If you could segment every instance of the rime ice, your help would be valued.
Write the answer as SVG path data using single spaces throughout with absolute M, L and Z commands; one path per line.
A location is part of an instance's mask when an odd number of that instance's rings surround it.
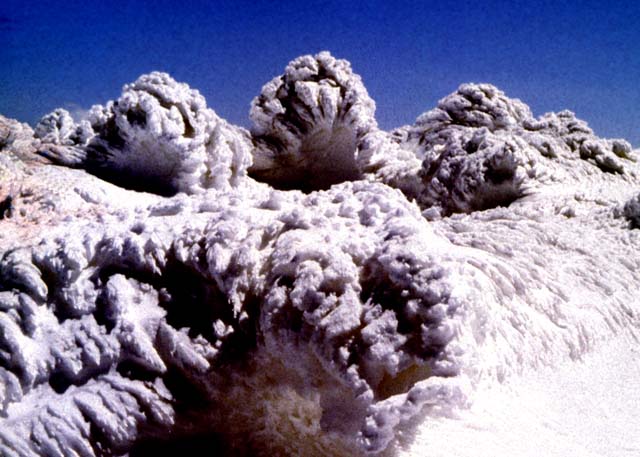
M 569 111 L 534 118 L 527 105 L 486 84 L 465 84 L 409 125 L 387 133 L 376 126 L 374 103 L 349 63 L 324 53 L 293 60 L 252 102 L 250 132 L 220 119 L 197 91 L 163 73 L 152 72 L 125 86 L 119 99 L 91 109 L 89 120 L 77 123 L 62 109 L 45 116 L 35 129 L 0 117 L 0 453 L 11 455 L 125 455 L 164 440 L 209 436 L 229 455 L 408 455 L 406 448 L 417 427 L 452 417 L 474 405 L 482 385 L 506 383 L 527 371 L 559 366 L 581 358 L 614 335 L 638 333 L 640 305 L 633 285 L 640 284 L 638 253 L 638 164 L 626 141 L 600 139 Z

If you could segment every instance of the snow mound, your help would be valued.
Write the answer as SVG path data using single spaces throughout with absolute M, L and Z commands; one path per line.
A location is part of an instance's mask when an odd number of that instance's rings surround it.
M 574 114 L 568 111 L 547 114 L 538 119 L 533 117 L 528 107 L 518 100 L 507 98 L 503 92 L 488 84 L 463 84 L 457 91 L 441 100 L 436 108 L 421 115 L 414 125 L 397 130 L 392 138 L 403 148 L 411 151 L 422 160 L 422 167 L 417 171 L 422 186 L 413 185 L 406 195 L 416 198 L 421 208 L 428 209 L 432 218 L 435 214 L 450 215 L 457 212 L 467 213 L 499 206 L 507 206 L 515 200 L 542 191 L 549 186 L 574 183 L 598 172 L 594 167 L 607 173 L 625 174 L 625 169 L 635 161 L 629 143 L 623 140 L 605 140 L 596 137 L 584 121 L 576 119 Z
M 260 95 L 253 100 L 250 115 L 253 122 L 252 133 L 256 146 L 254 163 L 250 173 L 256 178 L 279 188 L 313 190 L 328 188 L 333 184 L 358 178 L 360 173 L 356 162 L 358 141 L 368 132 L 378 126 L 374 118 L 375 104 L 368 94 L 359 76 L 353 73 L 349 62 L 332 57 L 327 51 L 313 56 L 304 56 L 294 60 L 287 66 L 283 75 L 275 78 L 263 87 Z
M 339 456 L 424 455 L 425 442 L 452 447 L 459 441 L 431 440 L 427 431 L 451 428 L 464 435 L 483 407 L 490 388 L 515 386 L 532 373 L 572 366 L 621 335 L 639 341 L 640 306 L 634 285 L 640 285 L 638 167 L 628 142 L 600 139 L 569 111 L 534 118 L 527 106 L 487 84 L 466 84 L 410 125 L 388 133 L 376 127 L 373 102 L 347 62 L 322 53 L 296 59 L 253 101 L 251 133 L 220 120 L 198 92 L 162 73 L 151 73 L 126 86 L 120 99 L 91 109 L 89 130 L 60 109 L 44 117 L 35 130 L 0 116 L 0 454 L 24 456 L 147 455 L 200 442 L 202 454 Z M 542 446 L 525 455 L 545 454 Z
M 222 120 L 207 106 L 204 98 L 186 84 L 177 82 L 166 73 L 152 72 L 125 86 L 121 97 L 102 106 L 93 106 L 89 113 L 90 129 L 85 120 L 77 127 L 65 110 L 57 110 L 43 118 L 36 128 L 36 136 L 48 143 L 81 146 L 84 151 L 78 159 L 78 148 L 69 148 L 66 155 L 58 148 L 51 148 L 43 154 L 58 163 L 84 168 L 102 178 L 128 188 L 167 195 L 178 192 L 195 193 L 207 188 L 220 188 L 238 185 L 251 163 L 250 140 L 247 132 Z
M 57 109 L 50 113 L 44 116 L 35 127 L 35 136 L 45 143 L 69 146 L 86 144 L 89 139 L 93 134 L 89 121 L 82 121 L 78 125 L 67 111 L 63 109 Z

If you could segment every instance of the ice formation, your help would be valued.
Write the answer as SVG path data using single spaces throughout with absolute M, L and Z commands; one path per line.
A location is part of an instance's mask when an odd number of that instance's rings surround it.
M 597 138 L 584 121 L 576 119 L 574 114 L 568 111 L 547 114 L 538 119 L 534 118 L 528 107 L 518 100 L 509 99 L 503 92 L 488 84 L 463 84 L 457 91 L 440 101 L 437 108 L 427 112 L 418 118 L 415 125 L 398 130 L 395 136 L 402 147 L 412 150 L 422 161 L 422 168 L 419 172 L 422 184 L 416 199 L 421 206 L 444 215 L 460 212 L 467 213 L 499 206 L 508 206 L 512 201 L 543 189 L 548 185 L 574 183 L 594 173 L 593 164 L 606 172 L 624 174 L 625 160 L 631 158 L 631 147 L 625 140 L 605 140 Z
M 640 283 L 638 165 L 628 142 L 600 139 L 569 111 L 535 118 L 527 106 L 487 84 L 465 84 L 410 125 L 389 133 L 379 129 L 374 117 L 375 105 L 347 62 L 324 53 L 297 58 L 253 100 L 250 131 L 228 124 L 209 109 L 200 93 L 162 73 L 151 73 L 124 87 L 121 98 L 90 110 L 89 122 L 75 123 L 63 109 L 45 116 L 35 129 L 0 116 L 0 455 L 57 456 L 150 455 L 178 443 L 200 443 L 207 455 L 425 455 L 410 444 L 419 427 L 454 418 L 482 398 L 483 386 L 507 384 L 527 372 L 574 363 L 615 336 L 638 337 L 640 305 L 636 290 Z
M 247 132 L 220 119 L 206 104 L 204 97 L 184 83 L 178 83 L 166 73 L 152 72 L 125 86 L 121 97 L 102 106 L 93 106 L 89 113 L 89 120 L 77 125 L 65 110 L 57 110 L 44 117 L 36 127 L 35 135 L 45 143 L 77 146 L 62 152 L 58 147 L 44 153 L 57 163 L 84 168 L 102 178 L 128 188 L 169 195 L 179 192 L 196 193 L 208 188 L 222 188 L 236 185 L 242 178 L 251 163 L 251 140 Z M 83 153 L 78 153 L 78 145 Z
M 303 188 L 307 190 L 325 189 L 333 184 L 359 178 L 359 173 L 356 161 L 357 144 L 366 133 L 377 126 L 374 117 L 375 104 L 369 96 L 359 76 L 353 73 L 347 61 L 334 59 L 327 51 L 314 56 L 304 56 L 294 60 L 286 67 L 284 75 L 275 78 L 263 87 L 261 94 L 252 101 L 251 116 L 253 123 L 252 133 L 256 143 L 255 158 L 251 172 L 256 178 L 281 188 Z

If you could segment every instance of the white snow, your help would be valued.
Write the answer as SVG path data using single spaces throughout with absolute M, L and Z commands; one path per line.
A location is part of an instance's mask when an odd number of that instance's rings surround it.
M 502 384 L 483 385 L 476 393 L 476 400 L 470 409 L 458 412 L 455 416 L 425 421 L 419 429 L 414 442 L 398 453 L 402 456 L 465 457 L 531 457 L 543 455 L 547 457 L 564 457 L 570 455 L 589 457 L 614 456 L 634 457 L 640 455 L 640 413 L 640 392 L 637 387 L 637 381 L 640 377 L 640 352 L 637 338 L 623 333 L 578 360 L 536 370 L 531 370 Z
M 640 374 L 640 229 L 640 167 L 627 141 L 598 139 L 585 123 L 567 111 L 534 118 L 527 106 L 488 84 L 465 84 L 411 124 L 388 133 L 377 127 L 374 103 L 349 63 L 325 53 L 297 58 L 252 101 L 250 132 L 220 119 L 197 91 L 157 71 L 125 86 L 120 99 L 92 109 L 87 123 L 76 124 L 63 109 L 45 116 L 36 129 L 0 118 L 0 455 L 135 455 L 151 443 L 210 436 L 226 455 L 566 456 L 640 456 L 640 396 L 634 382 Z

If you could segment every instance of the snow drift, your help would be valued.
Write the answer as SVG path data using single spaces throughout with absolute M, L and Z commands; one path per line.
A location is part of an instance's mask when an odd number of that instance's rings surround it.
M 204 452 L 233 455 L 424 455 L 411 444 L 417 430 L 458 416 L 482 399 L 485 386 L 507 385 L 531 372 L 576 362 L 616 335 L 639 336 L 639 178 L 636 157 L 627 141 L 599 139 L 569 111 L 535 118 L 525 104 L 486 84 L 465 84 L 410 125 L 388 133 L 377 128 L 374 103 L 348 62 L 322 53 L 293 60 L 252 102 L 250 132 L 221 120 L 198 92 L 162 73 L 151 73 L 124 87 L 120 99 L 92 109 L 88 120 L 78 124 L 62 109 L 48 115 L 34 128 L 0 117 L 0 454 L 22 456 L 148 455 L 176 443 L 199 442 Z

